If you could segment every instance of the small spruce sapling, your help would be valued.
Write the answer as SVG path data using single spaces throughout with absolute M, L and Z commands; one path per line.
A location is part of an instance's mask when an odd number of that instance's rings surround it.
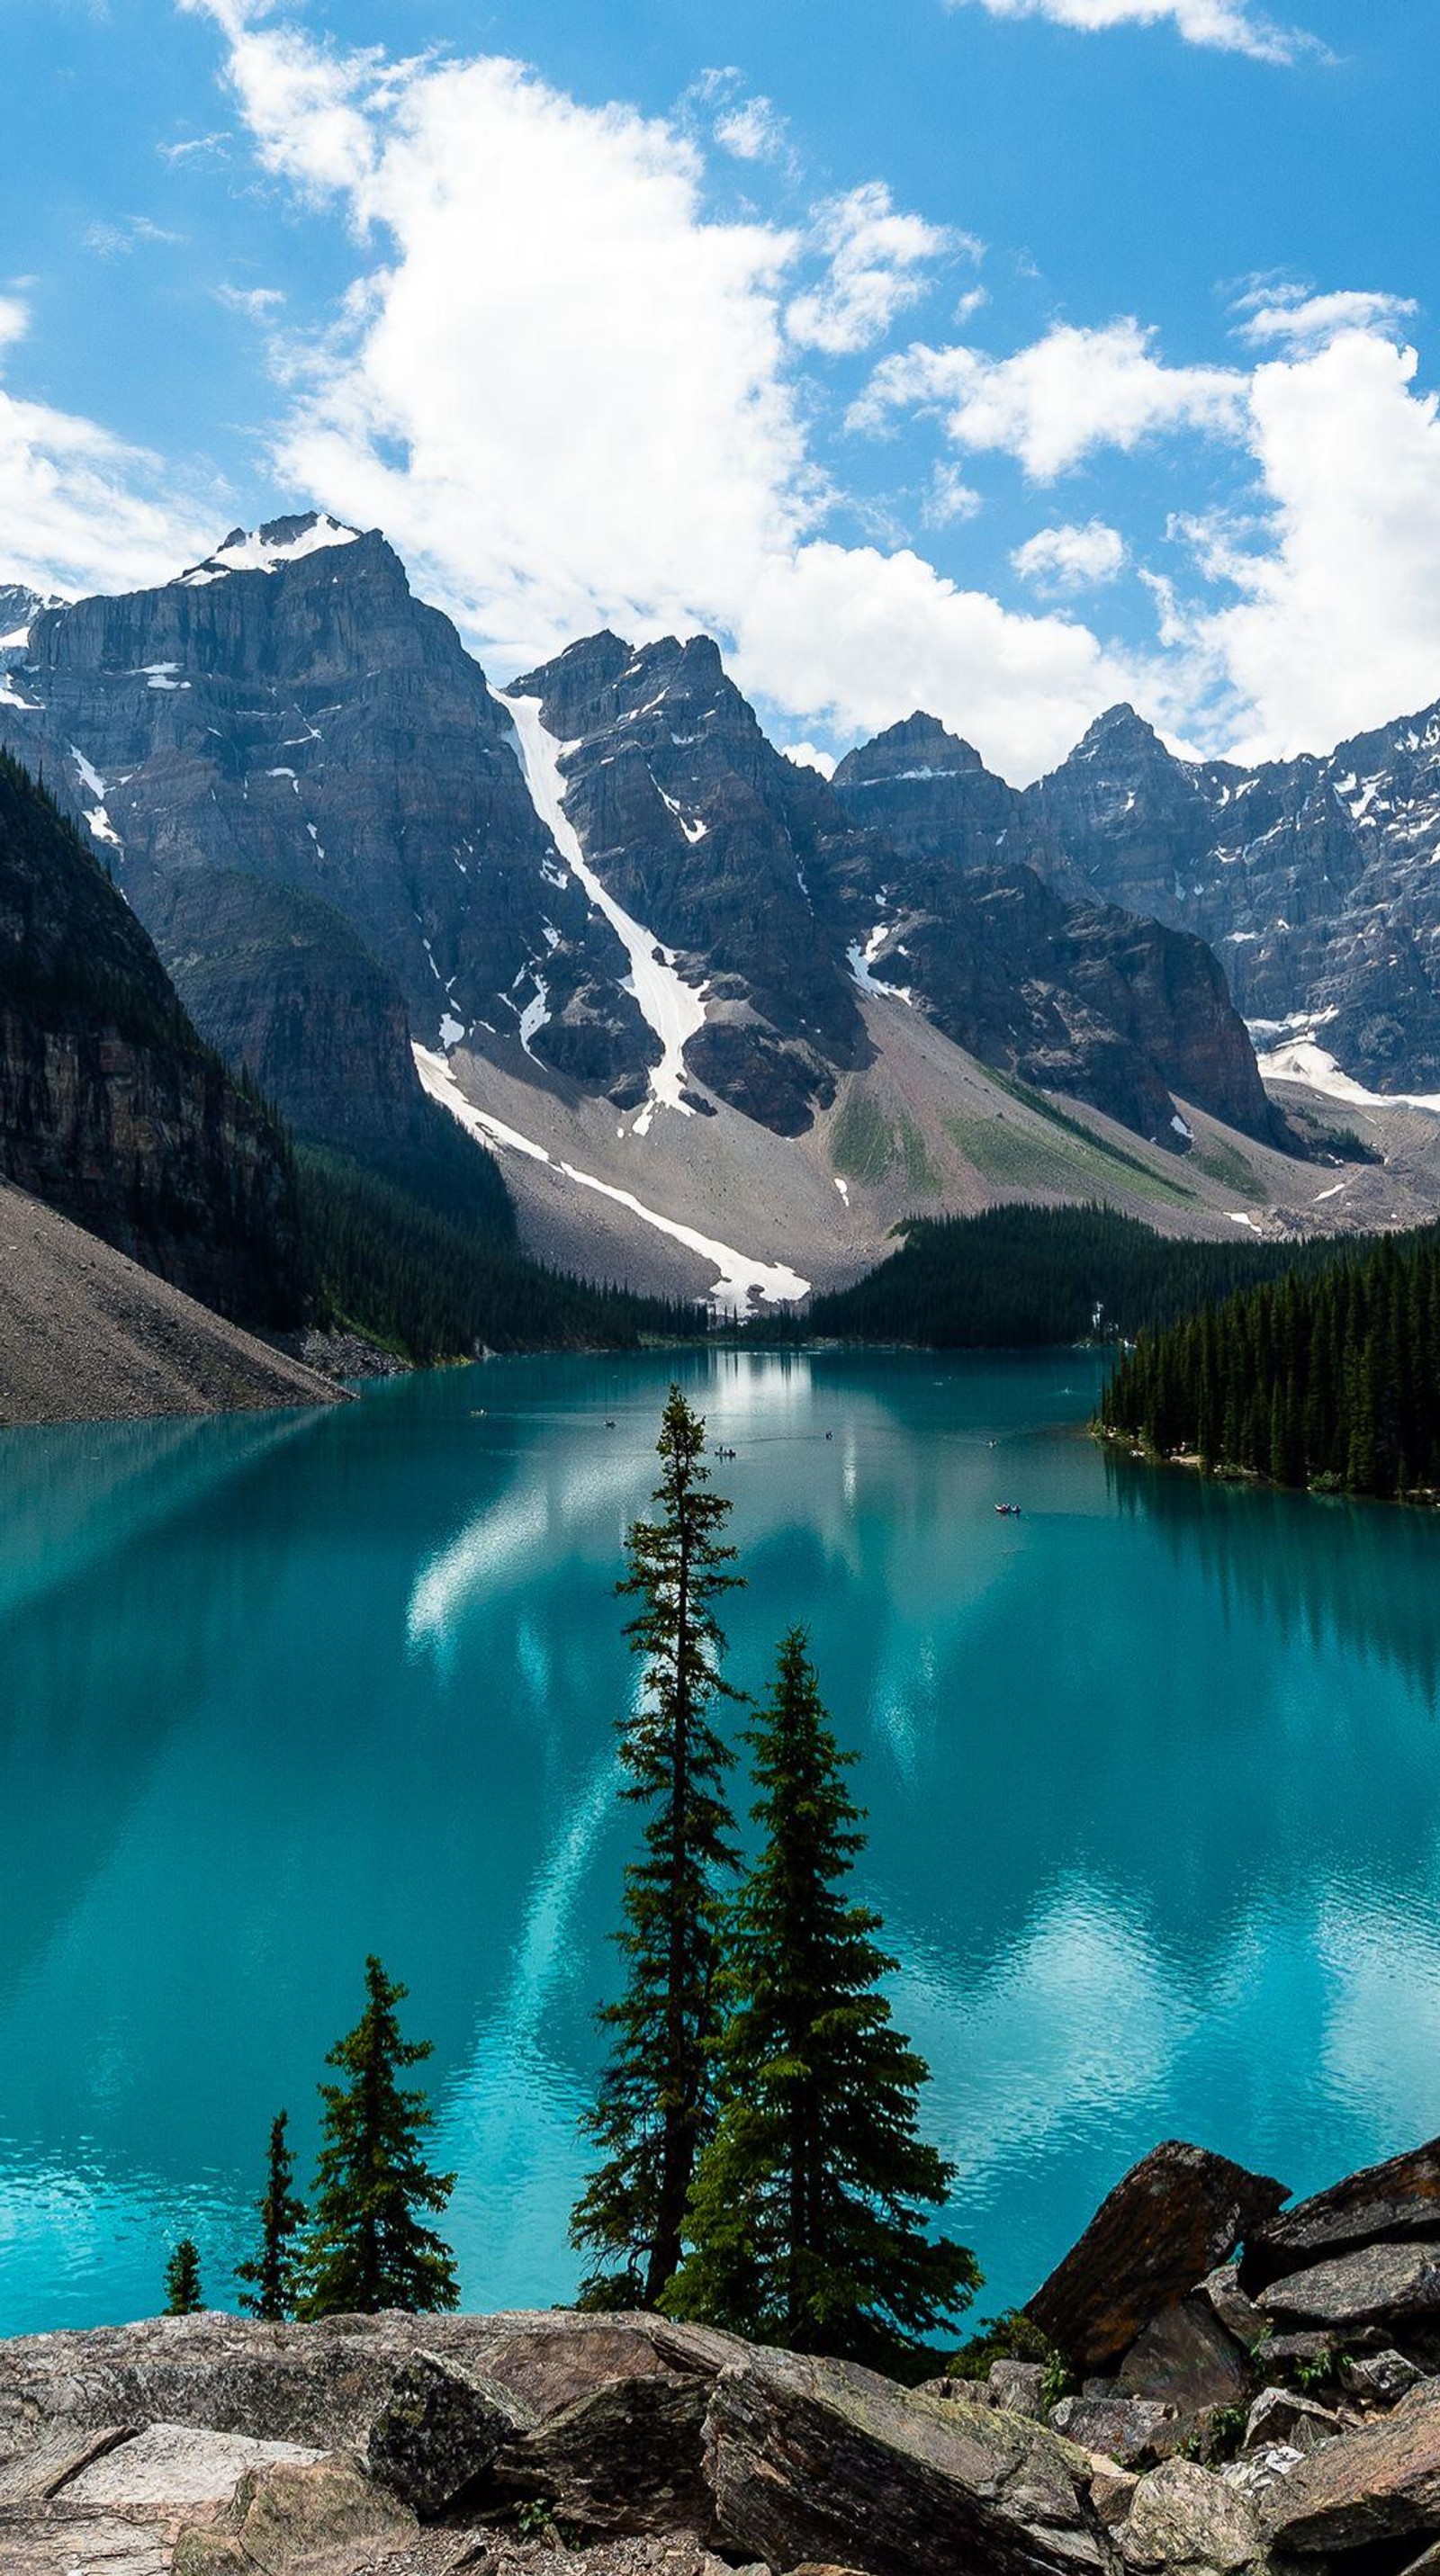
M 288 2145 L 288 2113 L 282 2109 L 272 2123 L 268 2147 L 266 2192 L 257 2206 L 261 2225 L 261 2241 L 256 2255 L 236 2268 L 238 2281 L 247 2285 L 240 2295 L 240 2309 L 260 2319 L 277 2323 L 293 2316 L 301 2284 L 300 2233 L 308 2216 L 303 2202 L 293 2191 L 293 2154 Z
M 176 2316 L 196 2314 L 202 2311 L 204 2303 L 201 2283 L 198 2247 L 191 2238 L 185 2237 L 177 2244 L 166 2267 L 165 2278 L 166 2314 Z
M 366 2005 L 358 2025 L 329 2052 L 327 2062 L 347 2080 L 322 2086 L 323 2140 L 315 2186 L 314 2218 L 304 2250 L 304 2285 L 295 2310 L 304 2321 L 339 2313 L 373 2314 L 389 2308 L 418 2313 L 455 2309 L 459 2286 L 450 2249 L 416 2213 L 443 2211 L 454 2185 L 455 2175 L 436 2175 L 424 2163 L 423 2141 L 435 2118 L 424 2091 L 402 2087 L 399 2075 L 430 2057 L 432 2044 L 403 2041 L 396 2015 L 408 1989 L 388 1979 L 379 1958 L 366 1959 Z

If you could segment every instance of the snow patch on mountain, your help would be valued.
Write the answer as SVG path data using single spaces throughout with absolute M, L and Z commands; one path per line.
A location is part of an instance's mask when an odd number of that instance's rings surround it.
M 1300 1083 L 1330 1099 L 1370 1108 L 1405 1107 L 1440 1114 L 1440 1094 L 1378 1094 L 1344 1073 L 1334 1057 L 1309 1038 L 1281 1045 L 1258 1059 L 1262 1078 Z
M 695 1113 L 683 1096 L 685 1046 L 705 1024 L 703 989 L 686 984 L 675 970 L 673 952 L 667 950 L 611 897 L 586 860 L 576 829 L 567 814 L 561 761 L 564 747 L 541 723 L 541 701 L 495 692 L 496 699 L 513 720 L 515 750 L 537 814 L 549 832 L 562 859 L 619 936 L 631 963 L 631 989 L 644 1019 L 661 1042 L 662 1062 L 650 1071 L 650 1095 L 631 1132 L 647 1135 L 657 1106 L 670 1108 L 687 1117 Z
M 355 543 L 362 532 L 334 519 L 324 512 L 296 520 L 278 520 L 251 532 L 235 529 L 213 556 L 178 576 L 177 586 L 202 587 L 236 572 L 253 571 L 271 574 L 320 550 Z
M 775 1304 L 794 1303 L 808 1295 L 811 1283 L 785 1264 L 763 1262 L 648 1207 L 633 1194 L 551 1155 L 549 1151 L 502 1121 L 481 1110 L 465 1097 L 446 1059 L 415 1043 L 412 1050 L 423 1087 L 480 1143 L 516 1152 L 550 1167 L 578 1188 L 593 1190 L 627 1209 L 636 1218 L 681 1244 L 715 1267 L 717 1275 L 708 1296 L 715 1311 L 747 1310 L 757 1301 Z

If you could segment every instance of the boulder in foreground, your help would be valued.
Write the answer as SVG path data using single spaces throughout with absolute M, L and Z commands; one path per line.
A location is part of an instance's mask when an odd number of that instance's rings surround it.
M 1280 2207 L 1288 2195 L 1284 2185 L 1194 2145 L 1173 2141 L 1161 2144 L 1121 2179 L 1072 2249 L 1028 2303 L 1026 2311 L 1082 2378 L 1100 2374 L 1116 2365 L 1159 2313 L 1182 2299 Z

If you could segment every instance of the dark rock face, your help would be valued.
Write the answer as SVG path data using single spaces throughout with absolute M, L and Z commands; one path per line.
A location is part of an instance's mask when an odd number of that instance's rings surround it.
M 816 914 L 806 883 L 806 861 L 827 818 L 825 783 L 775 752 L 706 636 L 630 649 L 607 632 L 515 682 L 514 694 L 539 700 L 546 729 L 565 743 L 566 808 L 589 862 L 613 896 L 675 954 L 685 979 L 707 985 L 707 1025 L 687 1050 L 687 1065 L 719 1095 L 779 1132 L 798 1132 L 833 1093 L 835 1069 L 865 1062 L 868 1051 L 851 980 Z
M 1416 2236 L 1440 2238 L 1440 2140 L 1434 2140 L 1408 2153 L 1360 2171 L 1323 2192 L 1293 2205 L 1255 2230 L 1247 2242 L 1242 2278 L 1251 2294 L 1279 2276 L 1376 2242 L 1399 2241 Z
M 1280 2330 L 1329 2330 L 1341 2338 L 1359 2327 L 1383 2325 L 1401 2332 L 1406 2321 L 1440 2325 L 1440 2243 L 1413 2238 L 1401 2244 L 1372 2244 L 1272 2281 L 1261 2294 L 1261 2303 Z
M 76 835 L 12 764 L 0 765 L 0 1173 L 202 1301 L 233 1317 L 261 1322 L 292 1322 L 298 1312 L 296 1211 L 278 1134 L 198 1041 L 147 936 Z
M 1224 2328 L 1207 2300 L 1194 2295 L 1163 2309 L 1145 2328 L 1125 2356 L 1117 2378 L 1121 2393 L 1139 2393 L 1169 2405 L 1182 2415 L 1195 2416 L 1212 2408 L 1233 2406 L 1249 2396 L 1252 2377 L 1246 2353 Z
M 1245 769 L 1226 763 L 1194 764 L 1175 759 L 1131 709 L 1122 706 L 1102 717 L 1063 766 L 1026 794 L 1027 811 L 1103 896 L 1204 936 L 1219 952 L 1241 1008 L 1252 1022 L 1320 1024 L 1321 1043 L 1352 1073 L 1383 1089 L 1432 1089 L 1440 1072 L 1440 892 L 1432 863 L 1440 844 L 1440 707 L 1357 738 L 1331 754 Z
M 974 752 L 927 717 L 916 716 L 848 756 L 837 771 L 833 790 L 853 823 L 876 828 L 852 850 L 833 837 L 825 859 L 832 908 L 878 981 L 911 989 L 950 1037 L 986 1061 L 1097 1104 L 1146 1137 L 1181 1147 L 1173 1092 L 1264 1141 L 1280 1142 L 1280 1128 L 1263 1091 L 1251 1044 L 1215 958 L 1199 940 L 1133 911 L 1098 906 L 1085 876 L 1067 859 L 1043 815 L 985 769 Z
M 1326 2557 L 1414 2534 L 1417 2554 L 1423 2538 L 1440 2532 L 1440 2397 L 1421 2388 L 1386 2419 L 1322 2445 L 1259 2501 L 1271 2548 L 1289 2554 Z M 1403 2566 L 1403 2557 L 1385 2562 Z
M 624 940 L 557 848 L 526 783 L 510 716 L 444 616 L 416 601 L 385 539 L 311 515 L 231 535 L 211 559 L 156 590 L 56 607 L 20 600 L 0 682 L 0 738 L 45 770 L 147 924 L 199 956 L 204 897 L 185 877 L 243 874 L 338 912 L 402 995 L 411 1033 L 431 1044 L 460 1039 L 527 1078 L 639 1105 L 661 1048 L 634 995 Z M 602 632 L 514 684 L 562 747 L 566 813 L 598 883 L 704 993 L 705 1021 L 685 1051 L 692 1081 L 781 1134 L 801 1133 L 869 1053 L 857 986 L 905 992 L 962 1046 L 1023 1077 L 1075 1093 L 1179 1150 L 1174 1091 L 1259 1136 L 1272 1132 L 1249 1045 L 1212 959 L 1182 933 L 1105 910 L 1041 810 L 989 773 L 971 748 L 919 714 L 846 759 L 833 785 L 776 752 L 705 636 L 632 648 Z M 294 962 L 277 943 L 263 961 L 230 896 L 203 971 L 208 1008 L 275 1064 L 277 1088 L 316 1103 L 320 1066 L 296 1015 Z M 376 1026 L 382 1069 L 355 1093 L 355 1116 L 380 1113 L 375 1091 L 394 1088 L 393 1033 Z M 339 1002 L 338 1051 L 354 1056 L 364 1011 L 355 977 Z M 234 928 L 238 956 L 222 1003 L 220 936 Z M 338 1081 L 323 1132 L 336 1133 Z M 273 1005 L 258 989 L 273 967 Z
M 150 908 L 150 929 L 181 999 L 202 1035 L 235 1068 L 243 1068 L 299 1134 L 357 1154 L 398 1158 L 429 1132 L 428 1104 L 415 1071 L 404 999 L 394 980 L 334 908 L 282 884 L 232 870 L 188 869 L 158 884 Z
M 1117 2363 L 1160 2312 L 1182 2298 L 1285 2200 L 1285 2186 L 1195 2146 L 1171 2141 L 1156 2148 L 1118 2182 L 1079 2241 L 1027 2304 L 1027 2312 L 1083 2377 Z
M 927 713 L 918 711 L 845 756 L 835 770 L 831 787 L 857 825 L 878 830 L 905 862 L 965 868 L 1023 861 L 1057 888 L 1083 900 L 1090 890 L 1021 793 L 987 769 L 978 751 Z
M 627 963 L 609 928 L 558 861 L 514 758 L 510 722 L 446 617 L 412 598 L 401 563 L 378 533 L 361 535 L 312 517 L 274 522 L 249 539 L 237 530 L 211 561 L 159 589 L 46 611 L 34 622 L 24 660 L 0 693 L 0 739 L 47 772 L 112 861 L 139 915 L 148 920 L 168 879 L 191 867 L 239 869 L 321 898 L 343 914 L 402 990 L 415 1032 L 433 1044 L 443 1023 L 486 1029 L 514 1047 L 522 1011 L 544 977 L 555 1036 L 535 1054 L 603 1087 L 618 1069 L 647 1061 L 648 1033 L 621 986 Z
M 1085 2460 L 1037 2425 L 1006 2411 L 906 2395 L 862 2367 L 754 2351 L 716 2381 L 706 2431 L 707 2470 L 725 2543 L 781 2569 L 808 2563 L 861 2567 L 878 2576 L 1028 2576 L 1031 2571 L 1100 2569 L 1109 2559 L 1080 2487 Z

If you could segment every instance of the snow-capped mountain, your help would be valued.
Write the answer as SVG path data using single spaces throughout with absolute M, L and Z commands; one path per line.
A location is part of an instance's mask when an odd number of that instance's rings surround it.
M 504 687 L 492 684 L 443 615 L 418 601 L 384 536 L 309 514 L 230 534 L 210 557 L 154 590 L 57 606 L 19 596 L 0 678 L 0 737 L 66 800 L 162 952 L 201 1028 L 267 1085 L 302 1130 L 357 1151 L 403 1152 L 416 1115 L 404 1023 L 429 1092 L 509 1158 L 538 1248 L 583 1266 L 676 1286 L 703 1270 L 788 1295 L 797 1276 L 852 1274 L 907 1209 L 1015 1194 L 1109 1196 L 1201 1225 L 1253 1220 L 1226 1204 L 1247 1172 L 1246 1203 L 1287 1201 L 1285 1131 L 1205 930 L 1242 958 L 1252 1010 L 1283 988 L 1287 1013 L 1311 992 L 1253 974 L 1279 938 L 1234 918 L 1235 888 L 1297 922 L 1325 921 L 1340 852 L 1397 841 L 1400 747 L 1348 763 L 1257 774 L 1188 769 L 1126 710 L 1104 721 L 1057 776 L 1020 795 L 934 720 L 917 714 L 848 756 L 831 782 L 776 751 L 706 636 L 632 645 L 602 632 Z M 1055 1118 L 1016 1082 L 1088 1107 L 1100 1128 Z M 1216 820 L 1240 806 L 1256 840 L 1239 866 Z M 670 1244 L 663 1278 L 632 1258 L 638 1234 Z M 1425 747 L 1418 736 L 1404 785 L 1418 811 Z M 1322 862 L 1309 911 L 1303 877 L 1313 851 Z
M 1236 997 L 1262 1044 L 1313 1031 L 1347 1073 L 1384 1092 L 1433 1092 L 1440 1087 L 1440 706 L 1356 738 L 1330 754 L 1245 768 L 1178 761 L 1134 710 L 1121 706 L 1098 721 L 1066 763 L 1025 797 L 1027 811 L 1104 897 L 1197 932 L 1218 950 Z

